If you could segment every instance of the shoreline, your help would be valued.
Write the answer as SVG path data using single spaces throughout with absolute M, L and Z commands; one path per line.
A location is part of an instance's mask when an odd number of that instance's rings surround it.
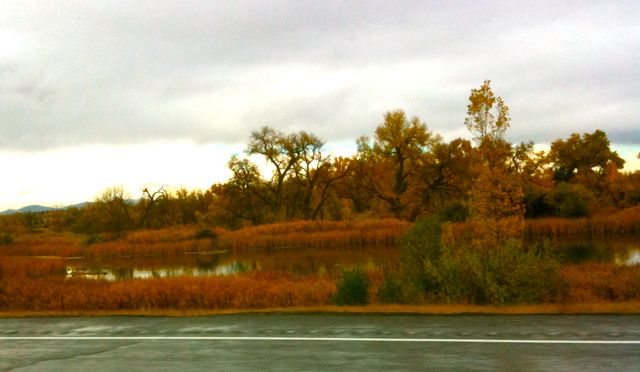
M 167 317 L 193 317 L 223 315 L 258 314 L 328 314 L 371 315 L 588 315 L 623 315 L 640 314 L 640 302 L 618 302 L 614 303 L 584 303 L 562 304 L 508 305 L 501 306 L 495 305 L 391 305 L 337 306 L 333 305 L 321 306 L 249 309 L 203 309 L 181 310 L 165 309 L 141 310 L 55 311 L 24 311 L 18 310 L 0 311 L 0 318 L 62 317 L 101 317 L 110 316 Z

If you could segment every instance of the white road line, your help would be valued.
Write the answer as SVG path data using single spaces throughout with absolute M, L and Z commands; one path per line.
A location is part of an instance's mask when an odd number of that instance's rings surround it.
M 0 340 L 11 341 L 18 341 L 22 340 L 37 341 L 58 340 L 63 341 L 86 340 L 152 340 L 156 341 L 169 340 L 173 341 L 190 340 L 215 341 L 303 341 L 320 342 L 324 341 L 333 342 L 383 342 L 426 343 L 476 343 L 499 344 L 575 344 L 630 345 L 640 345 L 640 340 L 551 340 L 529 339 L 472 339 L 438 338 L 357 338 L 335 337 L 257 337 L 191 336 L 0 336 Z

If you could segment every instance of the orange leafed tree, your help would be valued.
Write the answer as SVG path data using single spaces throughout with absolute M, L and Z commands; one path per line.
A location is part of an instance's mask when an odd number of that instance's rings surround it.
M 361 137 L 358 141 L 358 148 L 359 164 L 366 169 L 361 174 L 367 178 L 367 183 L 372 193 L 387 206 L 389 211 L 397 218 L 404 217 L 410 204 L 417 201 L 406 199 L 416 185 L 416 171 L 425 153 L 440 141 L 440 137 L 428 131 L 427 126 L 416 117 L 408 120 L 405 113 L 400 110 L 385 113 L 383 123 L 377 127 L 372 145 L 367 137 Z

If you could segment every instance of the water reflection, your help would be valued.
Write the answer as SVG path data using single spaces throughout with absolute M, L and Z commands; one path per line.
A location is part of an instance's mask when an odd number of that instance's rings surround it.
M 195 267 L 181 266 L 157 268 L 122 267 L 112 268 L 108 267 L 92 268 L 74 267 L 68 266 L 66 272 L 66 278 L 80 277 L 88 279 L 102 279 L 110 281 L 133 279 L 141 279 L 162 278 L 186 276 L 194 277 L 207 276 L 230 275 L 245 272 L 250 270 L 257 271 L 261 270 L 260 264 L 256 262 L 241 262 L 237 261 L 219 265 L 215 267 Z
M 399 249 L 395 247 L 382 247 L 354 248 L 336 247 L 321 249 L 294 249 L 269 251 L 235 252 L 225 252 L 221 254 L 156 258 L 136 258 L 75 262 L 67 267 L 67 278 L 79 277 L 112 281 L 132 279 L 143 279 L 188 276 L 210 276 L 231 275 L 249 271 L 284 271 L 300 274 L 312 274 L 325 275 L 356 266 L 380 266 L 398 263 Z
M 552 251 L 561 263 L 602 262 L 612 262 L 621 265 L 633 265 L 640 264 L 640 243 L 634 240 L 628 239 L 602 239 L 578 238 L 571 238 L 555 239 L 546 242 L 538 241 L 528 242 L 528 244 L 541 246 L 547 244 L 551 247 Z
M 631 250 L 627 252 L 624 254 L 616 254 L 615 258 L 615 262 L 620 265 L 640 265 L 640 249 L 634 249 L 636 250 Z
M 355 266 L 370 267 L 392 266 L 397 265 L 400 255 L 400 247 L 375 247 L 359 248 L 333 247 L 331 248 L 287 249 L 270 251 L 226 252 L 207 255 L 189 255 L 158 258 L 125 258 L 100 261 L 73 261 L 67 268 L 67 278 L 80 277 L 112 281 L 134 279 L 162 278 L 184 276 L 209 276 L 230 275 L 250 271 L 285 271 L 297 274 L 311 274 L 324 275 L 338 273 L 342 270 L 351 268 Z M 552 250 L 562 263 L 577 263 L 589 261 L 604 262 L 613 262 L 619 265 L 640 265 L 640 244 L 633 241 L 600 241 L 575 239 L 550 242 Z

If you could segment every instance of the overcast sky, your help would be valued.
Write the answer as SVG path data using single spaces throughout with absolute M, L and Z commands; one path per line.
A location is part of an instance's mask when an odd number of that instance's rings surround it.
M 640 151 L 640 2 L 634 1 L 302 1 L 43 1 L 3 0 L 0 4 L 0 163 L 4 169 L 0 190 L 0 207 L 18 207 L 27 202 L 60 203 L 89 199 L 111 184 L 126 184 L 135 189 L 145 182 L 205 187 L 225 176 L 224 165 L 232 153 L 241 151 L 252 130 L 268 125 L 285 132 L 307 130 L 328 141 L 335 148 L 345 148 L 361 135 L 372 135 L 384 112 L 399 108 L 426 121 L 429 128 L 448 139 L 468 135 L 463 126 L 469 92 L 491 78 L 493 90 L 511 107 L 512 125 L 506 136 L 511 140 L 545 143 L 574 134 L 603 129 L 631 166 L 637 163 L 632 154 Z

